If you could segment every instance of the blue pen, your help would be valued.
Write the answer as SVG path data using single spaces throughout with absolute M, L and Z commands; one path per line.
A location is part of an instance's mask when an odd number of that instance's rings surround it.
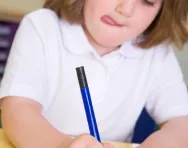
M 98 130 L 98 129 L 95 116 L 93 107 L 92 103 L 89 89 L 86 76 L 85 71 L 83 66 L 81 67 L 76 68 L 77 75 L 80 87 L 82 97 L 84 106 L 87 119 L 90 132 L 90 134 L 94 137 L 100 142 L 101 142 L 100 137 Z

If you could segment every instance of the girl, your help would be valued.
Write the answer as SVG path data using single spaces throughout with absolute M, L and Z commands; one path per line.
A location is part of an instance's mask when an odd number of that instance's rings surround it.
M 75 68 L 81 66 L 85 67 L 99 129 L 102 140 L 126 141 L 130 142 L 135 124 L 143 108 L 146 108 L 157 124 L 161 125 L 161 130 L 153 134 L 141 144 L 140 148 L 184 148 L 188 147 L 187 137 L 188 133 L 188 96 L 181 71 L 171 47 L 172 43 L 178 47 L 182 47 L 188 36 L 188 32 L 186 27 L 188 11 L 188 5 L 187 0 L 69 0 L 48 0 L 45 5 L 45 9 L 40 9 L 25 16 L 17 32 L 11 51 L 6 68 L 0 91 L 0 98 L 2 98 L 2 121 L 5 132 L 13 144 L 18 148 L 102 148 L 109 148 L 114 146 L 107 144 L 102 145 L 89 135 L 82 133 L 88 133 L 88 128 L 76 74 Z M 74 139 L 70 137 L 74 136 L 78 137 Z

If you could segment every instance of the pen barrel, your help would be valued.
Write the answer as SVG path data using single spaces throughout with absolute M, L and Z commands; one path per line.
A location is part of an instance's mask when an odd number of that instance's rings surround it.
M 87 119 L 90 132 L 90 134 L 94 137 L 100 142 L 101 142 L 100 137 L 98 130 L 97 124 L 94 111 L 92 103 L 89 89 L 86 76 L 85 73 L 84 67 L 83 66 L 81 67 L 76 68 L 78 79 L 80 87 L 82 97 L 84 106 Z
M 82 96 L 85 110 L 87 119 L 90 132 L 90 134 L 94 137 L 100 142 L 101 142 L 98 130 L 98 128 L 96 120 L 95 115 L 92 104 L 89 90 L 88 88 L 82 88 L 81 91 Z

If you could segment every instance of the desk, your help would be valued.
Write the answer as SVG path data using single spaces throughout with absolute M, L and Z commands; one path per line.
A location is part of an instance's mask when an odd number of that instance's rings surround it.
M 13 148 L 10 144 L 5 136 L 4 137 L 3 131 L 4 130 L 0 129 L 0 148 Z M 114 144 L 116 148 L 136 148 L 136 145 L 134 144 L 130 144 L 115 142 L 110 142 Z

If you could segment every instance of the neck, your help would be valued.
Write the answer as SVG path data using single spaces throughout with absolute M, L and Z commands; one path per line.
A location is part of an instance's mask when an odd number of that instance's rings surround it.
M 107 54 L 116 50 L 118 50 L 116 49 L 120 47 L 119 46 L 117 47 L 106 47 L 98 43 L 90 34 L 87 30 L 86 27 L 83 27 L 83 29 L 88 39 L 88 40 L 90 43 L 95 49 L 97 53 L 101 56 L 103 56 Z

